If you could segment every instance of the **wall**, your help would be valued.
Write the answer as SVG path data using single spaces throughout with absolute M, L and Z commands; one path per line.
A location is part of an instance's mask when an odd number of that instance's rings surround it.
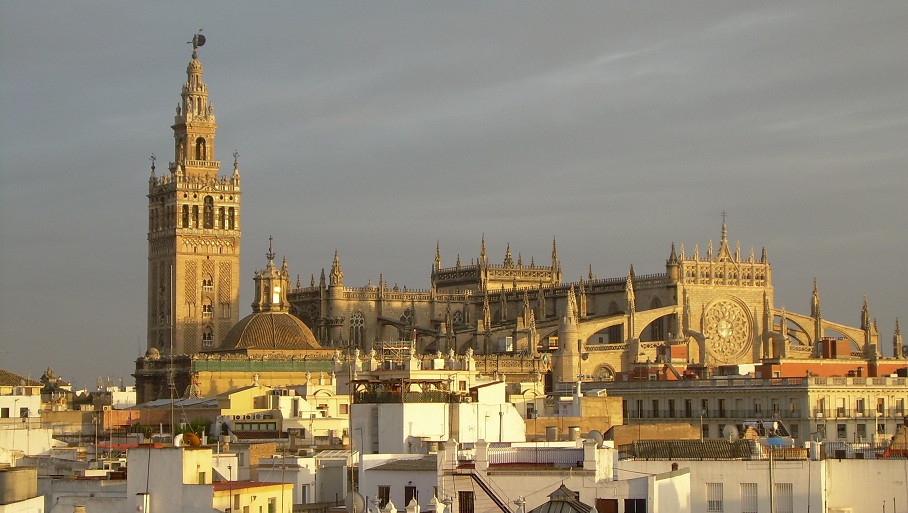
M 908 459 L 867 460 L 845 459 L 841 460 L 829 459 L 823 461 L 826 467 L 827 478 L 826 495 L 826 505 L 830 509 L 850 507 L 853 513 L 874 513 L 885 510 L 891 512 L 896 511 L 892 504 L 893 498 L 900 512 L 908 505 Z M 860 484 L 856 486 L 855 479 L 859 475 Z

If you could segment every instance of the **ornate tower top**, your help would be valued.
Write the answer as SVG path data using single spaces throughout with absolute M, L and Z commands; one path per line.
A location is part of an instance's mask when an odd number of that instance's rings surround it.
M 289 303 L 286 296 L 289 286 L 289 273 L 285 261 L 280 270 L 274 266 L 274 253 L 272 249 L 273 237 L 269 237 L 269 246 L 266 255 L 268 261 L 266 267 L 255 273 L 255 299 L 251 306 L 254 313 L 261 312 L 284 312 L 289 311 Z
M 333 261 L 329 281 L 329 285 L 334 286 L 343 286 L 343 273 L 339 257 L 339 253 L 336 249 L 335 252 Z

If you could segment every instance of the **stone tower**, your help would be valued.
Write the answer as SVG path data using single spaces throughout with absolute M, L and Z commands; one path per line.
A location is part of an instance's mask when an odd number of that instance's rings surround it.
M 193 49 L 172 127 L 174 139 L 174 159 L 169 164 L 167 173 L 156 176 L 153 156 L 149 182 L 148 273 L 148 349 L 155 348 L 164 353 L 193 354 L 207 348 L 215 348 L 238 319 L 239 307 L 240 223 L 240 180 L 235 152 L 232 176 L 219 176 L 220 162 L 215 159 L 215 138 L 217 126 L 197 52 L 206 39 L 200 33 L 192 39 Z

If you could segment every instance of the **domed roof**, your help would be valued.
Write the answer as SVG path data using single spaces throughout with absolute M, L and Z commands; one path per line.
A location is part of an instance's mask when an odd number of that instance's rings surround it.
M 248 315 L 231 328 L 221 346 L 221 350 L 240 349 L 259 349 L 302 350 L 317 349 L 321 348 L 308 326 L 296 317 L 287 312 L 258 312 Z

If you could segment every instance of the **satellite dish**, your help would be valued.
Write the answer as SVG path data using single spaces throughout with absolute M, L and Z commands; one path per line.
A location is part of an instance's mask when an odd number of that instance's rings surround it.
M 604 440 L 604 436 L 599 430 L 593 430 L 588 433 L 588 438 L 596 441 L 597 447 L 601 448 Z
M 724 439 L 731 441 L 738 439 L 739 435 L 739 431 L 735 425 L 729 424 L 723 428 L 722 433 Z
M 365 500 L 363 496 L 357 491 L 352 492 L 347 494 L 345 498 L 345 504 L 346 510 L 350 513 L 361 513 L 365 512 Z
M 199 436 L 192 432 L 187 432 L 181 435 L 183 438 L 183 443 L 191 447 L 201 447 L 201 440 Z

